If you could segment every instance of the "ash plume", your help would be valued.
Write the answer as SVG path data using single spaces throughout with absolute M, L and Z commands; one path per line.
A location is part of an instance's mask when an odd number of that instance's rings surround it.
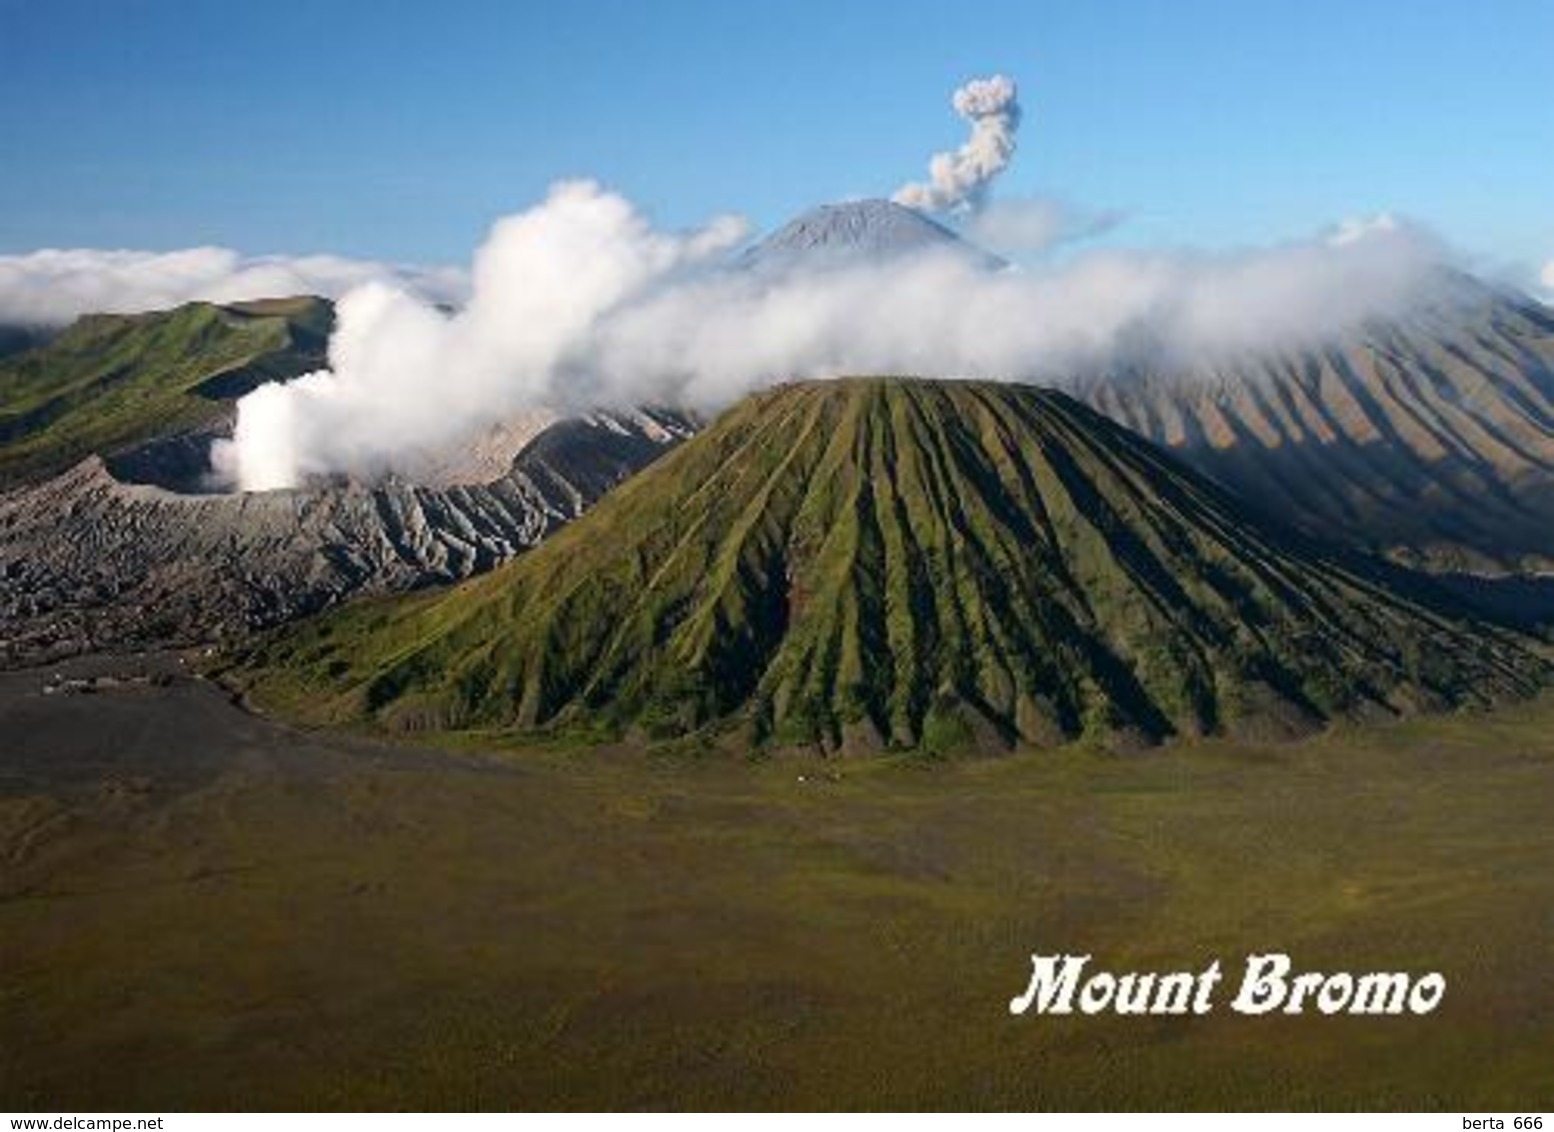
M 892 197 L 897 203 L 928 212 L 957 212 L 974 210 L 982 204 L 992 181 L 1006 168 L 1013 157 L 1022 114 L 1015 81 L 1002 74 L 970 81 L 953 93 L 952 107 L 971 124 L 971 137 L 957 150 L 938 153 L 930 159 L 928 181 L 905 184 Z

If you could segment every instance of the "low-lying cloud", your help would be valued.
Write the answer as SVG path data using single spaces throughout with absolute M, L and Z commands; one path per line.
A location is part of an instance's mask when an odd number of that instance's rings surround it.
M 1003 268 L 954 244 L 879 257 L 794 255 L 757 271 L 736 253 L 748 233 L 743 220 L 722 216 L 691 232 L 661 231 L 623 197 L 587 180 L 558 182 L 541 203 L 497 222 L 467 271 L 418 269 L 328 256 L 251 258 L 220 247 L 168 253 L 78 250 L 0 256 L 0 322 L 57 325 L 87 311 L 135 311 L 200 299 L 224 301 L 315 292 L 339 300 L 328 368 L 283 384 L 267 384 L 240 400 L 234 434 L 211 451 L 217 474 L 248 491 L 295 486 L 319 475 L 411 472 L 485 430 L 536 410 L 557 413 L 658 403 L 712 412 L 750 390 L 784 380 L 873 373 L 1034 381 L 1059 385 L 1141 360 L 1165 374 L 1226 362 L 1244 353 L 1319 343 L 1422 300 L 1447 254 L 1429 234 L 1390 215 L 1351 221 L 1299 242 L 1229 253 L 1071 246 L 1116 227 L 1120 217 L 1046 199 L 993 200 L 990 186 L 1012 160 L 1022 113 L 1014 80 L 997 75 L 964 84 L 951 101 L 971 127 L 965 144 L 931 159 L 928 180 L 906 184 L 893 195 L 898 204 L 943 216 L 966 236 L 1018 265 Z M 1554 291 L 1554 262 L 1542 279 Z M 1063 258 L 1042 254 L 1070 244 Z
M 436 303 L 462 300 L 468 286 L 464 273 L 449 269 L 424 269 L 327 255 L 246 257 L 226 247 L 198 247 L 168 252 L 85 249 L 46 249 L 23 254 L 0 255 L 0 323 L 44 327 L 61 326 L 86 313 L 129 313 L 169 307 L 193 300 L 224 302 L 313 293 L 332 298 L 372 282 L 402 289 Z
M 1047 252 L 1059 246 L 1097 237 L 1116 228 L 1125 221 L 1125 214 L 1116 210 L 1094 211 L 1081 208 L 1053 198 L 1017 198 L 991 201 L 965 217 L 959 230 L 973 242 L 1005 258 L 1020 259 Z
M 1145 347 L 1156 364 L 1316 342 L 1417 301 L 1444 253 L 1429 235 L 1391 218 L 1345 226 L 1300 242 L 1227 254 L 1091 249 L 1061 264 L 993 272 L 955 251 L 929 252 L 887 262 L 798 262 L 780 272 L 752 272 L 729 266 L 743 227 L 725 218 L 689 234 L 658 231 L 623 197 L 584 181 L 558 184 L 541 204 L 498 223 L 475 258 L 469 302 L 451 315 L 398 287 L 376 281 L 344 295 L 327 371 L 259 389 L 241 402 L 235 435 L 213 455 L 220 469 L 247 490 L 290 486 L 318 473 L 374 474 L 524 410 L 632 406 L 656 401 L 712 411 L 753 388 L 788 379 L 866 372 L 1061 382 Z

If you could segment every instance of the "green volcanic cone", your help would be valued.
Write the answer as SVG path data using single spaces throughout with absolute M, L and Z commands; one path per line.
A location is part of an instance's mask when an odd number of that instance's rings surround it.
M 274 639 L 251 661 L 254 692 L 315 719 L 371 720 L 400 729 L 508 729 L 663 737 L 706 731 L 778 747 L 949 749 L 1093 740 L 1122 743 L 1210 733 L 1297 733 L 1327 721 L 1487 703 L 1535 690 L 1547 667 L 1513 638 L 1465 622 L 1423 591 L 1405 595 L 1364 564 L 1347 563 L 1263 520 L 1147 442 L 1062 394 L 1018 385 L 885 379 L 854 379 L 791 385 L 748 398 L 537 550 L 486 577 L 445 592 L 348 608 Z

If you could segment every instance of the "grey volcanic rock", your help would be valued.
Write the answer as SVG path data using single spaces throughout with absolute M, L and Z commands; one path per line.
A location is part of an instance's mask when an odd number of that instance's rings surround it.
M 981 266 L 994 270 L 1008 265 L 1004 261 L 962 239 L 959 235 L 918 211 L 882 198 L 822 205 L 805 212 L 747 250 L 740 259 L 741 266 L 759 269 L 784 269 L 797 264 L 865 262 L 882 262 L 904 256 L 937 250 L 963 254 Z
M 486 484 L 433 487 L 401 482 L 244 494 L 183 494 L 152 483 L 125 483 L 98 457 L 90 457 L 59 476 L 0 497 L 0 665 L 16 666 L 89 651 L 227 640 L 316 610 L 358 594 L 395 592 L 465 578 L 520 553 L 586 509 L 608 489 L 696 430 L 694 418 L 672 412 L 643 410 L 562 420 L 544 429 L 517 454 L 506 473 Z M 124 466 L 178 483 L 197 471 L 198 437 L 179 447 L 176 438 L 156 442 L 158 454 L 125 460 Z

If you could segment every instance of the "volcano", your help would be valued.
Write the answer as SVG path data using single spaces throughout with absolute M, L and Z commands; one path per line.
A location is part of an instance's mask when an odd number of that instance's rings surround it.
M 879 264 L 911 255 L 943 253 L 959 256 L 992 271 L 1008 266 L 1003 260 L 963 239 L 954 231 L 916 210 L 882 198 L 820 205 L 797 216 L 775 232 L 745 251 L 740 260 L 741 266 L 761 270 L 853 264 Z
M 469 577 L 523 551 L 589 506 L 595 499 L 699 426 L 689 414 L 650 408 L 564 417 L 536 412 L 507 421 L 446 451 L 413 454 L 410 472 L 371 482 L 314 482 L 293 490 L 231 494 L 214 481 L 209 459 L 212 441 L 231 435 L 236 399 L 265 381 L 288 379 L 323 365 L 334 307 L 323 300 L 301 297 L 221 306 L 195 302 L 169 311 L 85 317 L 45 344 L 0 361 L 0 664 L 0 668 L 47 662 L 78 653 L 226 641 L 361 594 L 392 592 Z
M 1007 384 L 869 378 L 793 384 L 744 399 L 704 431 L 617 488 L 588 514 L 519 560 L 446 592 L 348 607 L 278 636 L 251 658 L 246 677 L 257 695 L 319 720 L 372 721 L 393 729 L 493 729 L 640 736 L 729 735 L 760 746 L 827 750 L 1000 748 L 1080 739 L 1121 746 L 1200 734 L 1295 735 L 1335 719 L 1403 715 L 1530 694 L 1549 673 L 1518 638 L 1474 625 L 1429 589 L 1407 592 L 1377 569 L 1339 559 L 1297 534 L 1269 524 L 1150 443 L 1060 392 Z
M 1409 305 L 1316 342 L 1262 346 L 1233 353 L 1180 354 L 1153 343 L 1147 326 L 1126 337 L 1127 347 L 1088 367 L 1039 375 L 1170 450 L 1265 510 L 1324 538 L 1335 538 L 1417 569 L 1478 575 L 1554 572 L 1554 312 L 1527 296 L 1439 266 Z M 748 265 L 779 268 L 833 264 L 879 264 L 921 253 L 958 254 L 992 270 L 1009 266 L 928 217 L 890 201 L 866 200 L 818 207 L 799 216 L 745 254 Z

